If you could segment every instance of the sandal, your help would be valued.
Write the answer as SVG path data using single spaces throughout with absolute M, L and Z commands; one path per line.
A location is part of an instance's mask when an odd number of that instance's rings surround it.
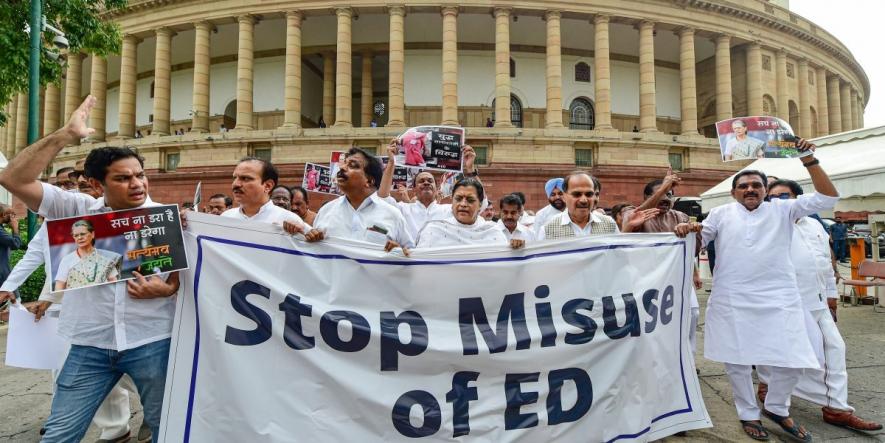
M 770 437 L 768 432 L 765 429 L 761 423 L 761 421 L 749 421 L 741 420 L 740 423 L 742 424 L 743 430 L 749 437 L 755 440 L 760 441 L 768 441 Z M 750 431 L 757 431 L 754 433 Z
M 793 440 L 804 443 L 809 443 L 813 441 L 812 434 L 802 427 L 793 419 L 793 426 L 788 426 L 784 423 L 791 418 L 788 416 L 780 416 L 763 409 L 762 411 L 765 416 L 773 421 L 781 427 Z

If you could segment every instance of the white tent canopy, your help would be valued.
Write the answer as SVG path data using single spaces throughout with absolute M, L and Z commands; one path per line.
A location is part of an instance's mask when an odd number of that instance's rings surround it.
M 834 183 L 841 197 L 835 211 L 885 211 L 885 126 L 879 127 L 845 132 L 812 140 L 818 146 L 815 155 Z M 798 159 L 763 158 L 755 161 L 743 169 L 754 169 L 779 178 L 795 180 L 808 192 L 813 191 L 809 175 Z M 702 211 L 707 212 L 712 208 L 734 201 L 730 194 L 733 175 L 702 194 Z

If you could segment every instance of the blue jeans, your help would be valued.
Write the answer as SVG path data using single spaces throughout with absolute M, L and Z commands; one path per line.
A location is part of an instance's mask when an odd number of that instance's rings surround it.
M 41 442 L 81 442 L 100 404 L 125 373 L 130 376 L 138 390 L 144 413 L 144 422 L 151 428 L 154 443 L 158 438 L 170 343 L 170 339 L 164 339 L 132 349 L 120 352 L 96 347 L 73 345 L 57 379 L 56 391 L 52 403 L 50 415 L 45 424 L 46 432 Z
M 833 243 L 834 247 L 835 258 L 838 262 L 844 260 L 847 256 L 847 240 L 843 239 L 834 239 Z

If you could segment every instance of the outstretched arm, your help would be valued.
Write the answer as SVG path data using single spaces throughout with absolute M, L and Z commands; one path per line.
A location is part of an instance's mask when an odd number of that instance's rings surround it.
M 39 140 L 26 148 L 11 160 L 6 168 L 0 174 L 0 184 L 20 199 L 33 211 L 37 211 L 43 198 L 43 189 L 38 177 L 51 163 L 56 156 L 66 145 L 74 143 L 94 132 L 87 124 L 89 114 L 96 103 L 96 98 L 90 95 L 72 115 L 66 126 Z
M 681 182 L 681 178 L 673 172 L 672 167 L 668 167 L 667 173 L 663 180 L 663 182 L 654 193 L 639 206 L 636 209 L 634 213 L 642 211 L 647 209 L 656 208 L 660 200 L 669 192 Z
M 396 139 L 393 139 L 387 147 L 388 161 L 378 188 L 377 195 L 381 198 L 385 198 L 389 196 L 392 188 L 393 178 L 395 167 L 395 156 L 398 152 L 398 148 L 396 144 Z

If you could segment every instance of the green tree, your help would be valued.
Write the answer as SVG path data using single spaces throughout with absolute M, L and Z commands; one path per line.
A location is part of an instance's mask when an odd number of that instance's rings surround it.
M 42 0 L 43 14 L 47 22 L 60 29 L 65 33 L 71 50 L 91 53 L 103 56 L 119 53 L 121 44 L 120 28 L 116 23 L 106 20 L 102 15 L 107 11 L 125 7 L 128 0 Z M 6 106 L 17 93 L 26 91 L 28 86 L 29 56 L 29 36 L 25 31 L 30 15 L 31 0 L 1 0 L 0 5 L 0 85 L 0 107 Z M 54 35 L 50 32 L 43 34 L 43 50 L 41 54 L 40 73 L 41 86 L 51 83 L 59 84 L 63 74 L 65 67 L 49 54 L 60 54 L 52 42 Z M 0 108 L 0 126 L 6 125 L 7 117 Z

